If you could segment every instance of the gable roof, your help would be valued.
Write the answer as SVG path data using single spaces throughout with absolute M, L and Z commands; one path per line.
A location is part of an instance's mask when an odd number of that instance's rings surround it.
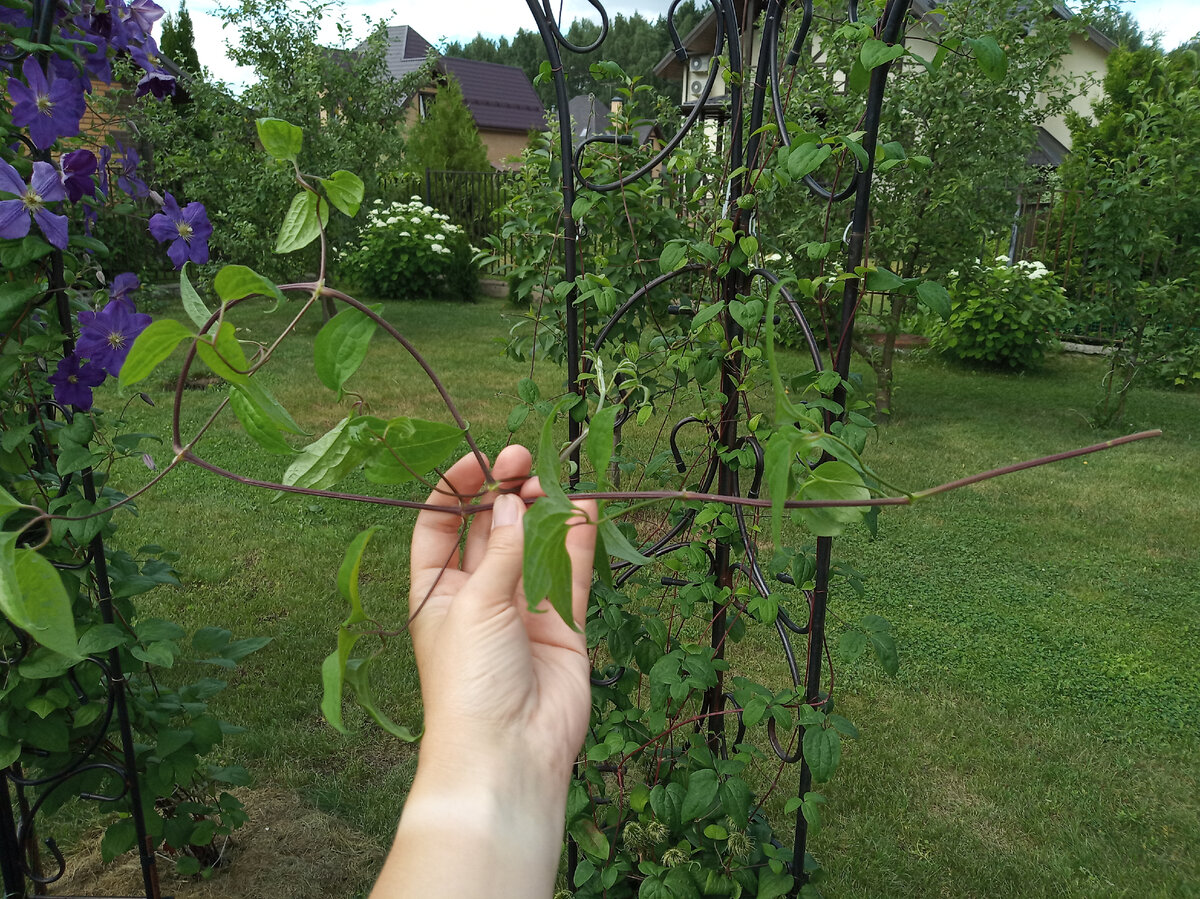
M 464 102 L 479 129 L 524 133 L 545 128 L 545 109 L 524 71 L 520 67 L 443 56 L 425 39 L 409 26 L 388 26 L 387 31 L 388 45 L 384 61 L 389 74 L 397 80 L 425 66 L 430 56 L 434 57 L 436 72 L 454 77 L 462 91 Z
M 524 71 L 518 67 L 451 57 L 440 57 L 436 63 L 437 70 L 452 76 L 459 82 L 465 104 L 474 118 L 478 128 L 525 133 L 532 129 L 541 130 L 546 127 L 545 109 Z
M 1084 23 L 1084 28 L 1087 38 L 1106 52 L 1111 52 L 1118 46 L 1112 39 L 1089 24 Z M 912 13 L 920 17 L 937 11 L 937 7 L 950 5 L 953 0 L 913 0 L 911 9 Z M 1052 14 L 1057 18 L 1066 21 L 1076 18 L 1075 14 L 1070 11 L 1063 2 L 1052 2 L 1051 7 Z M 1015 7 L 1014 14 L 1027 10 L 1028 3 L 1018 2 Z
M 612 132 L 609 105 L 602 102 L 594 95 L 577 95 L 569 101 L 569 114 L 573 123 L 573 132 L 576 139 L 583 140 L 598 135 Z M 653 137 L 663 139 L 662 131 L 656 122 L 641 119 L 631 130 L 640 146 Z

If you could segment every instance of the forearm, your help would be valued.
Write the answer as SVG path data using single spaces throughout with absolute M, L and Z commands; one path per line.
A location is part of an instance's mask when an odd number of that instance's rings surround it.
M 561 853 L 568 772 L 550 771 L 516 747 L 489 747 L 465 752 L 427 740 L 423 744 L 416 777 L 403 810 L 395 842 L 371 899 L 434 897 L 453 899 L 550 899 Z

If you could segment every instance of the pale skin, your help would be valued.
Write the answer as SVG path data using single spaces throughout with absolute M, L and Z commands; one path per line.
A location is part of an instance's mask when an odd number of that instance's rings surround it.
M 473 515 L 464 547 L 459 551 L 460 505 L 454 494 L 476 494 L 486 482 L 476 458 L 467 455 L 452 467 L 428 501 L 454 511 L 421 511 L 413 532 L 410 602 L 411 629 L 425 712 L 425 727 L 414 784 L 406 800 L 395 840 L 371 899 L 438 897 L 442 899 L 537 899 L 552 896 L 559 861 L 570 771 L 584 739 L 590 712 L 590 665 L 582 630 L 592 575 L 596 508 L 594 503 L 578 502 L 580 513 L 567 533 L 567 549 L 572 561 L 573 613 L 579 630 L 572 629 L 543 600 L 537 613 L 529 612 L 521 580 L 524 502 L 542 495 L 537 479 L 530 477 L 531 455 L 523 446 L 509 446 L 499 454 L 492 471 L 502 490 L 484 494 L 494 509 Z

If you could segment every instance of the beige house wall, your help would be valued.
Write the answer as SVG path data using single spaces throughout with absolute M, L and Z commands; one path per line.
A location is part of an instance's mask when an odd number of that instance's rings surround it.
M 1069 108 L 1093 122 L 1092 104 L 1103 95 L 1103 80 L 1107 72 L 1107 52 L 1084 34 L 1074 34 L 1071 38 L 1071 52 L 1062 58 L 1059 72 L 1080 81 L 1082 93 L 1071 101 Z M 1064 116 L 1056 116 L 1046 120 L 1042 127 L 1069 149 L 1071 145 L 1071 135 Z M 1045 96 L 1038 98 L 1045 104 Z

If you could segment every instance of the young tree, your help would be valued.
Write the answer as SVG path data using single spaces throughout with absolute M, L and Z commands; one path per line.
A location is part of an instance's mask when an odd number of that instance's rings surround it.
M 1129 389 L 1143 371 L 1165 383 L 1180 386 L 1200 382 L 1200 304 L 1195 300 L 1200 274 L 1200 54 L 1183 48 L 1166 55 L 1152 48 L 1119 52 L 1111 56 L 1104 96 L 1095 106 L 1096 126 L 1076 116 L 1072 121 L 1074 153 L 1061 169 L 1064 187 L 1082 194 L 1069 224 L 1083 247 L 1073 266 L 1076 272 L 1077 315 L 1117 325 L 1120 330 L 1095 418 L 1098 425 L 1114 424 L 1123 415 Z
M 406 163 L 410 170 L 422 173 L 426 169 L 475 172 L 491 170 L 486 150 L 470 112 L 465 105 L 461 89 L 456 79 L 448 75 L 444 84 L 440 85 L 427 116 L 411 127 L 407 134 Z
M 969 4 L 945 4 L 925 27 L 944 50 L 927 43 L 908 45 L 925 59 L 902 57 L 900 72 L 889 81 L 879 141 L 893 160 L 902 152 L 910 164 L 879 165 L 874 197 L 876 210 L 870 236 L 871 263 L 904 279 L 920 276 L 937 280 L 977 259 L 986 235 L 1005 228 L 1012 221 L 1020 186 L 1039 173 L 1027 165 L 1038 124 L 1065 107 L 1075 87 L 1061 72 L 1057 62 L 1068 49 L 1072 25 L 1054 16 L 1047 2 L 1029 3 L 1026 17 L 1012 16 L 1012 0 L 982 0 Z M 833 14 L 815 39 L 818 57 L 809 60 L 791 90 L 793 117 L 809 132 L 847 134 L 857 130 L 867 83 L 832 32 L 845 21 Z M 781 196 L 773 214 L 794 219 L 795 227 L 784 232 L 784 247 L 796 261 L 797 276 L 810 277 L 822 273 L 823 260 L 841 236 L 841 224 L 828 220 L 824 246 L 811 243 L 813 217 L 823 215 L 822 204 L 813 202 L 804 186 L 796 185 Z M 912 300 L 900 292 L 885 295 L 876 326 L 882 331 L 881 344 L 855 341 L 855 349 L 867 358 L 876 374 L 876 411 L 883 422 L 892 408 L 895 338 Z M 816 174 L 824 183 L 844 188 L 856 163 L 850 153 L 835 153 Z M 1007 51 L 1001 61 L 971 44 L 986 37 Z M 829 70 L 849 73 L 830 82 Z
M 172 16 L 169 12 L 164 19 L 160 47 L 162 54 L 191 75 L 197 76 L 202 72 L 194 42 L 193 22 L 186 8 L 186 0 L 181 0 L 178 15 Z

